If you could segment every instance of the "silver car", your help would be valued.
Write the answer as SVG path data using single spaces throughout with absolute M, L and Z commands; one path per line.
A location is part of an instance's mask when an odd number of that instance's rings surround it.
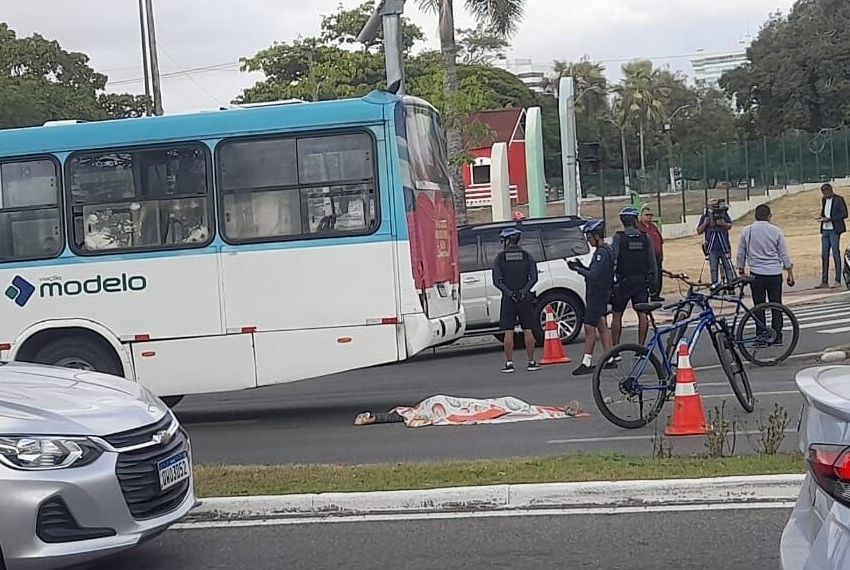
M 0 364 L 0 498 L 0 569 L 48 569 L 88 561 L 127 549 L 155 536 L 183 517 L 195 504 L 189 439 L 167 407 L 140 384 L 99 373 L 18 363 Z
M 796 381 L 805 401 L 800 430 L 800 447 L 807 460 L 808 468 L 801 492 L 781 540 L 781 561 L 783 570 L 845 570 L 850 568 L 850 366 L 829 366 L 804 370 L 797 375 Z

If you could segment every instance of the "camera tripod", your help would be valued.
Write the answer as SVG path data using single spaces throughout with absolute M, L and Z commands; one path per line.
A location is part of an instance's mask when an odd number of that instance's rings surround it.
M 735 268 L 731 257 L 730 244 L 725 243 L 719 236 L 718 232 L 714 232 L 706 248 L 704 265 L 700 273 L 700 281 L 705 271 L 706 265 L 710 265 L 710 259 L 716 243 L 721 243 L 722 251 L 715 253 L 718 257 L 718 274 L 717 279 L 712 274 L 712 282 L 718 282 L 723 281 L 727 284 L 736 278 Z M 721 280 L 720 269 L 722 269 L 722 278 Z

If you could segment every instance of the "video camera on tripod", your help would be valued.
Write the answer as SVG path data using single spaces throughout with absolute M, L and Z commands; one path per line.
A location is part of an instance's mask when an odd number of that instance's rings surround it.
M 728 216 L 729 206 L 725 202 L 725 200 L 718 200 L 717 202 L 709 205 L 706 210 L 705 213 L 709 220 L 709 224 L 712 226 L 716 225 L 718 221 L 724 220 L 724 217 Z

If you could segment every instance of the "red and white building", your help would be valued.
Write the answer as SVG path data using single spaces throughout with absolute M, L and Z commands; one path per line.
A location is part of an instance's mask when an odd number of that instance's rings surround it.
M 524 204 L 528 202 L 528 193 L 525 134 L 524 130 L 525 110 L 520 108 L 509 108 L 470 114 L 470 123 L 479 123 L 490 128 L 494 133 L 489 146 L 469 150 L 474 160 L 463 169 L 467 207 L 486 207 L 491 205 L 492 193 L 490 171 L 492 144 L 501 142 L 506 144 L 508 151 L 508 162 L 511 204 Z

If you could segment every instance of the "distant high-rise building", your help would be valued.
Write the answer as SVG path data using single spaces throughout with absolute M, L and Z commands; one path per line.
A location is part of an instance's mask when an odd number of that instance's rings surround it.
M 541 93 L 545 90 L 547 73 L 552 71 L 541 65 L 535 65 L 531 59 L 514 59 L 512 60 L 499 60 L 492 65 L 506 70 L 515 75 L 533 91 Z
M 748 38 L 739 42 L 739 49 L 724 53 L 704 53 L 704 50 L 698 50 L 698 55 L 691 58 L 691 63 L 694 73 L 694 79 L 698 82 L 703 82 L 711 86 L 718 87 L 721 76 L 726 72 L 735 69 L 748 62 L 747 51 L 750 41 Z

